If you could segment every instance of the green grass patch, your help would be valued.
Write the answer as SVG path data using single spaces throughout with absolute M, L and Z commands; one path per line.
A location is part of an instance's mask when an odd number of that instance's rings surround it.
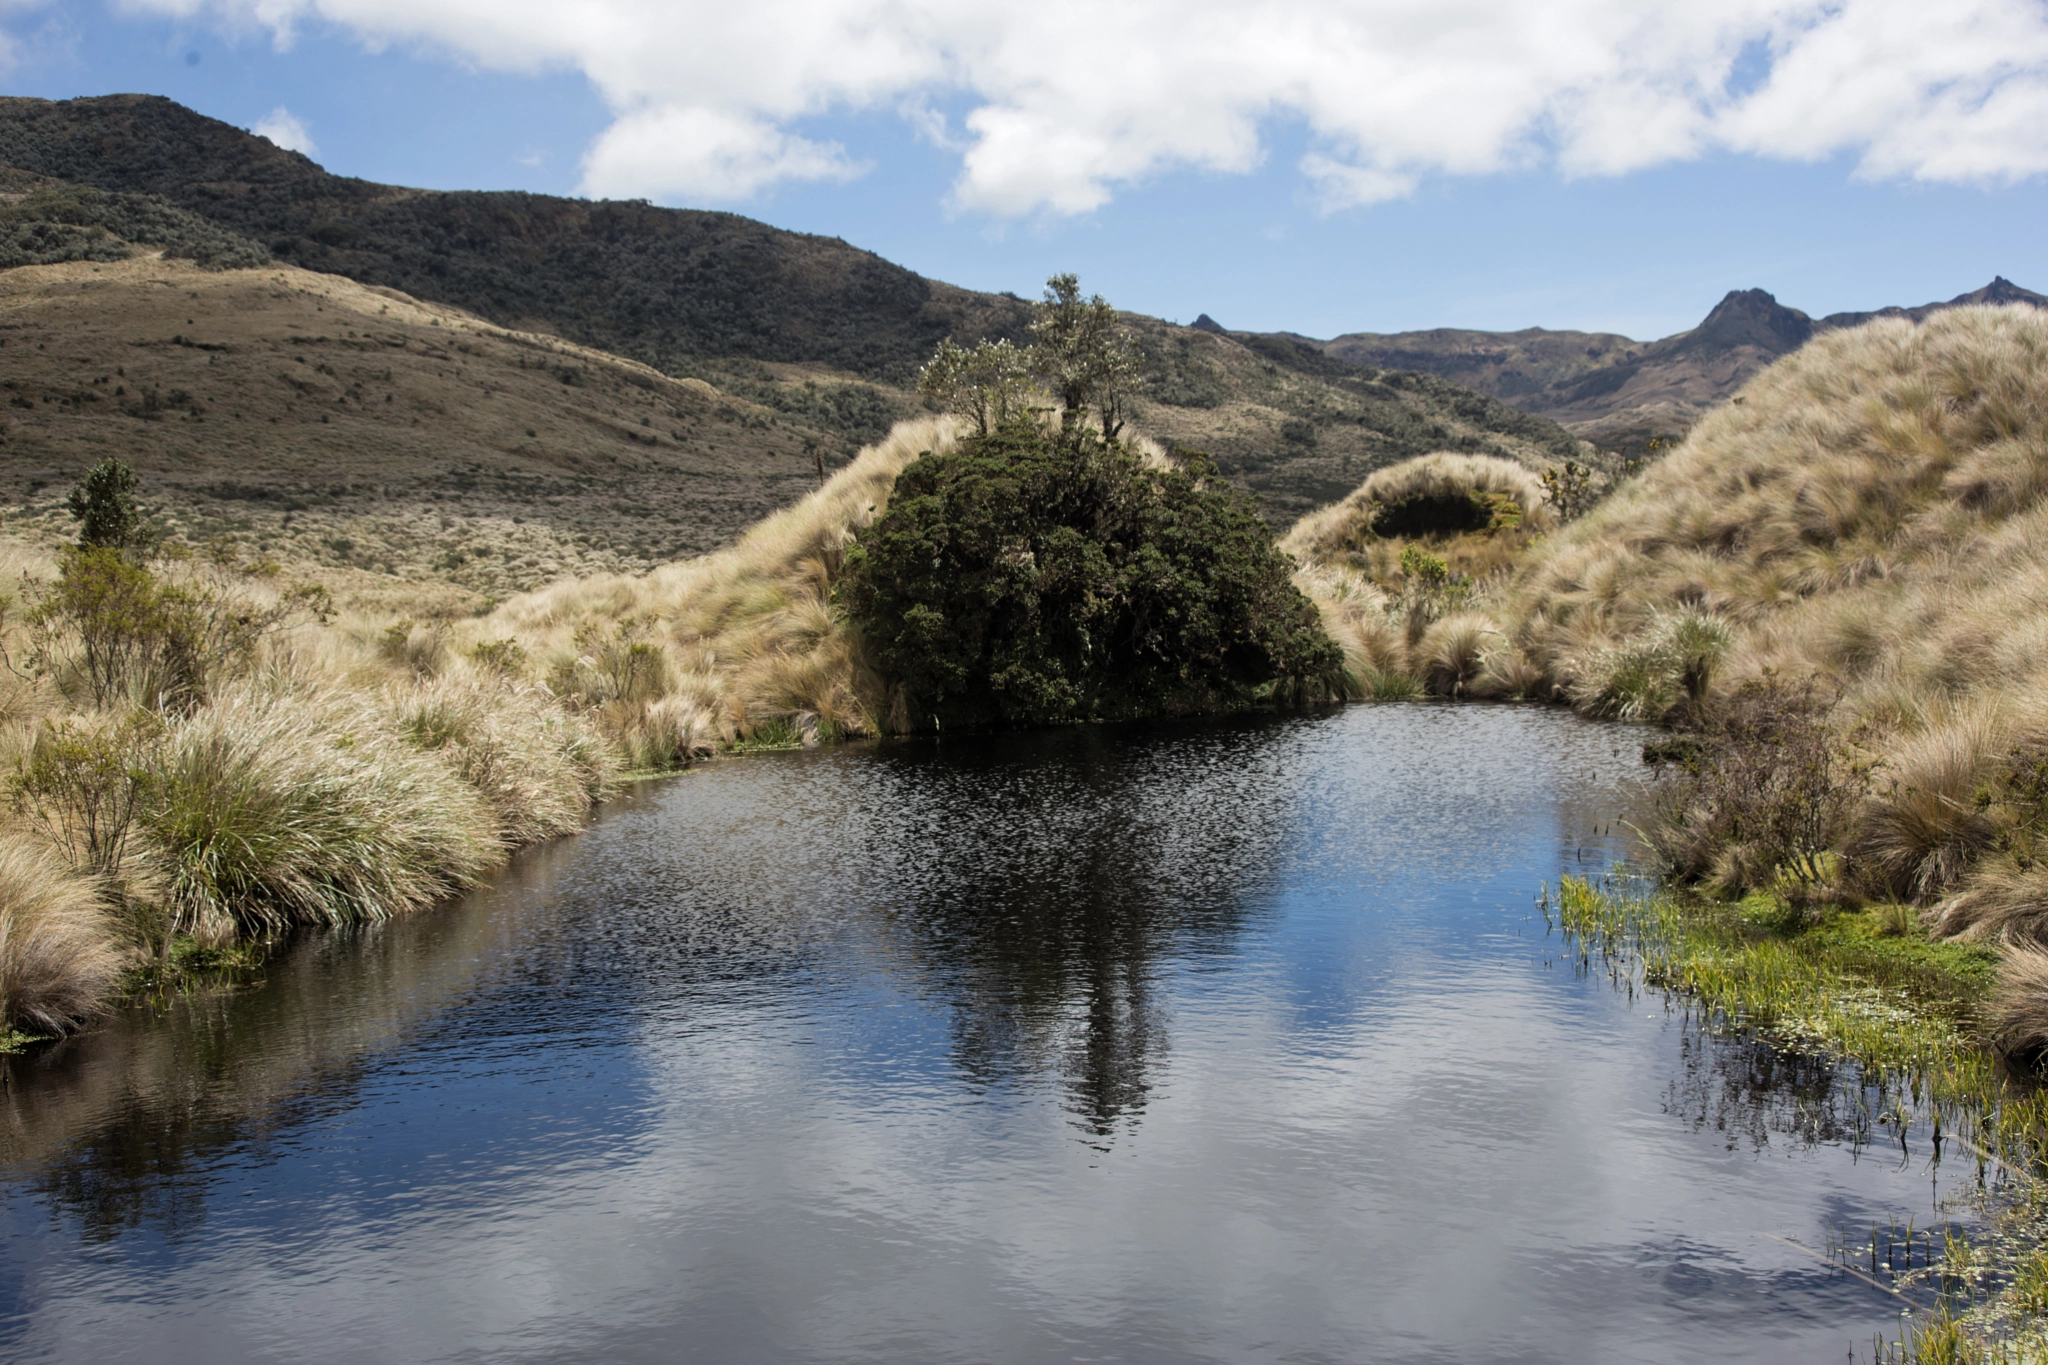
M 1546 920 L 1561 931 L 1582 966 L 1670 992 L 1714 1031 L 1755 1034 L 1781 1048 L 1853 1063 L 1892 1122 L 1918 1112 L 1984 1164 L 2005 1167 L 2007 1196 L 1979 1230 L 1955 1239 L 1939 1265 L 1893 1277 L 1901 1289 L 1926 1288 L 1937 1294 L 1935 1311 L 1910 1323 L 1898 1343 L 1878 1343 L 1873 1359 L 1905 1365 L 1960 1362 L 2048 1362 L 2048 1134 L 2048 1089 L 2008 1075 L 1991 1049 L 1984 1018 L 1999 959 L 1991 947 L 1928 940 L 1911 911 L 1893 905 L 1813 916 L 1765 893 L 1723 903 L 1668 890 L 1605 886 L 1569 876 L 1542 902 Z

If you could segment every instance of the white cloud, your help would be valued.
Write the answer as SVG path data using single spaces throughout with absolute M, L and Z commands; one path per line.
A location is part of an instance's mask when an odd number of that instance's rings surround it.
M 253 126 L 252 132 L 267 139 L 280 148 L 313 156 L 317 149 L 304 122 L 283 106 L 278 106 Z
M 2048 172 L 2048 6 L 2029 0 L 1696 0 L 1680 6 L 1613 0 L 1041 0 L 1030 5 L 963 4 L 956 0 L 762 0 L 745 6 L 654 0 L 124 0 L 128 7 L 266 28 L 281 42 L 307 21 L 336 25 L 368 43 L 420 45 L 498 70 L 569 67 L 586 73 L 618 115 L 585 157 L 586 192 L 742 198 L 780 180 L 839 179 L 859 172 L 840 148 L 807 140 L 797 131 L 806 117 L 855 110 L 901 110 L 928 140 L 962 157 L 953 197 L 961 207 L 1000 215 L 1089 212 L 1122 186 L 1176 168 L 1240 174 L 1261 162 L 1269 123 L 1290 119 L 1308 128 L 1315 145 L 1299 168 L 1331 207 L 1408 194 L 1422 178 L 1548 165 L 1567 175 L 1616 175 L 1721 149 L 1796 160 L 1853 155 L 1865 176 L 1948 181 L 2005 180 Z M 931 109 L 966 104 L 964 119 L 950 128 Z M 1737 81 L 1738 62 L 1758 52 L 1767 65 Z
M 817 143 L 786 133 L 767 120 L 699 106 L 665 106 L 637 110 L 620 118 L 599 137 L 584 159 L 583 189 L 590 194 L 612 197 L 670 196 L 742 199 L 777 181 L 851 179 L 864 169 L 848 160 L 839 145 Z

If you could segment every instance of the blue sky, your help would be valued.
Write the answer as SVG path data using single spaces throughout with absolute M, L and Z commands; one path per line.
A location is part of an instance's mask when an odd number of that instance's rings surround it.
M 1890 66 L 1796 6 L 1758 30 L 1740 5 L 1714 30 L 1632 32 L 1608 43 L 1618 0 L 1569 0 L 1556 21 L 1594 36 L 1562 48 L 1538 29 L 1470 59 L 1492 0 L 1469 0 L 1478 28 L 1417 35 L 1401 1 L 1302 0 L 1290 15 L 1334 5 L 1319 38 L 1240 29 L 1134 47 L 1115 65 L 1075 75 L 1010 55 L 1031 33 L 941 30 L 939 19 L 870 41 L 878 10 L 860 0 L 772 0 L 767 28 L 675 29 L 677 14 L 704 24 L 712 10 L 651 0 L 600 0 L 578 21 L 521 0 L 0 0 L 4 90 L 53 98 L 124 91 L 157 92 L 244 128 L 286 111 L 330 171 L 407 185 L 643 195 L 661 203 L 734 209 L 784 227 L 842 237 L 934 278 L 1031 295 L 1050 271 L 1070 269 L 1121 306 L 1187 322 L 1205 310 L 1231 327 L 1308 332 L 1545 325 L 1656 337 L 1691 326 L 1727 289 L 1759 286 L 1814 314 L 1946 298 L 2001 275 L 2048 292 L 2048 16 L 2036 0 L 1957 0 L 1961 21 L 1907 38 Z M 1894 0 L 1850 0 L 1830 13 L 1872 9 L 1871 32 L 1899 24 Z M 1357 43 L 1335 67 L 1322 50 Z M 1178 11 L 1199 28 L 1204 0 Z

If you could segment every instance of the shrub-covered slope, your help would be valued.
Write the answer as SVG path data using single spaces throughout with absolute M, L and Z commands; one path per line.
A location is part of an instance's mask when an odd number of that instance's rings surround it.
M 219 535 L 352 590 L 397 594 L 433 582 L 454 608 L 570 575 L 643 568 L 710 549 L 817 484 L 818 464 L 841 465 L 853 447 L 846 430 L 546 335 L 518 332 L 448 307 L 287 266 L 220 270 L 149 256 L 0 270 L 0 503 L 15 529 L 56 541 L 73 533 L 62 495 L 87 467 L 111 454 L 139 471 L 146 500 L 163 508 L 166 527 L 197 543 Z M 858 381 L 809 383 L 793 375 L 782 388 L 795 399 L 879 406 L 884 430 L 895 402 Z

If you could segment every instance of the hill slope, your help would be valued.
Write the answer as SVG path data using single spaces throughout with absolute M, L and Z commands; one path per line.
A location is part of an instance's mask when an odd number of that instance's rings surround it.
M 1020 336 L 1030 309 L 1016 296 L 977 294 L 925 279 L 837 240 L 784 232 L 738 216 L 517 194 L 421 192 L 330 175 L 305 157 L 157 97 L 115 96 L 63 102 L 0 98 L 0 189 L 24 195 L 10 207 L 27 252 L 1 261 L 118 257 L 107 240 L 81 241 L 80 232 L 158 232 L 133 239 L 193 255 L 182 242 L 204 230 L 243 252 L 451 306 L 509 331 L 554 335 L 641 362 L 672 376 L 696 376 L 801 432 L 797 442 L 837 463 L 916 409 L 907 386 L 940 337 Z M 1538 465 L 1585 451 L 1559 427 L 1435 378 L 1391 376 L 1286 338 L 1236 338 L 1127 315 L 1151 362 L 1139 424 L 1160 439 L 1209 449 L 1225 472 L 1259 494 L 1275 527 L 1348 490 L 1374 467 L 1440 447 L 1499 455 Z M 754 506 L 721 526 L 728 537 L 766 508 Z M 729 432 L 728 457 L 738 459 L 746 438 Z M 109 198 L 80 206 L 81 184 Z
M 285 560 L 343 572 L 343 581 L 435 578 L 494 597 L 569 573 L 632 570 L 707 549 L 816 484 L 819 433 L 696 379 L 679 379 L 557 338 L 503 329 L 456 310 L 286 266 L 211 272 L 190 263 L 143 256 L 121 261 L 24 267 L 0 273 L 0 480 L 14 525 L 54 540 L 73 531 L 60 498 L 86 467 L 110 454 L 133 465 L 171 530 L 197 542 L 223 533 Z

